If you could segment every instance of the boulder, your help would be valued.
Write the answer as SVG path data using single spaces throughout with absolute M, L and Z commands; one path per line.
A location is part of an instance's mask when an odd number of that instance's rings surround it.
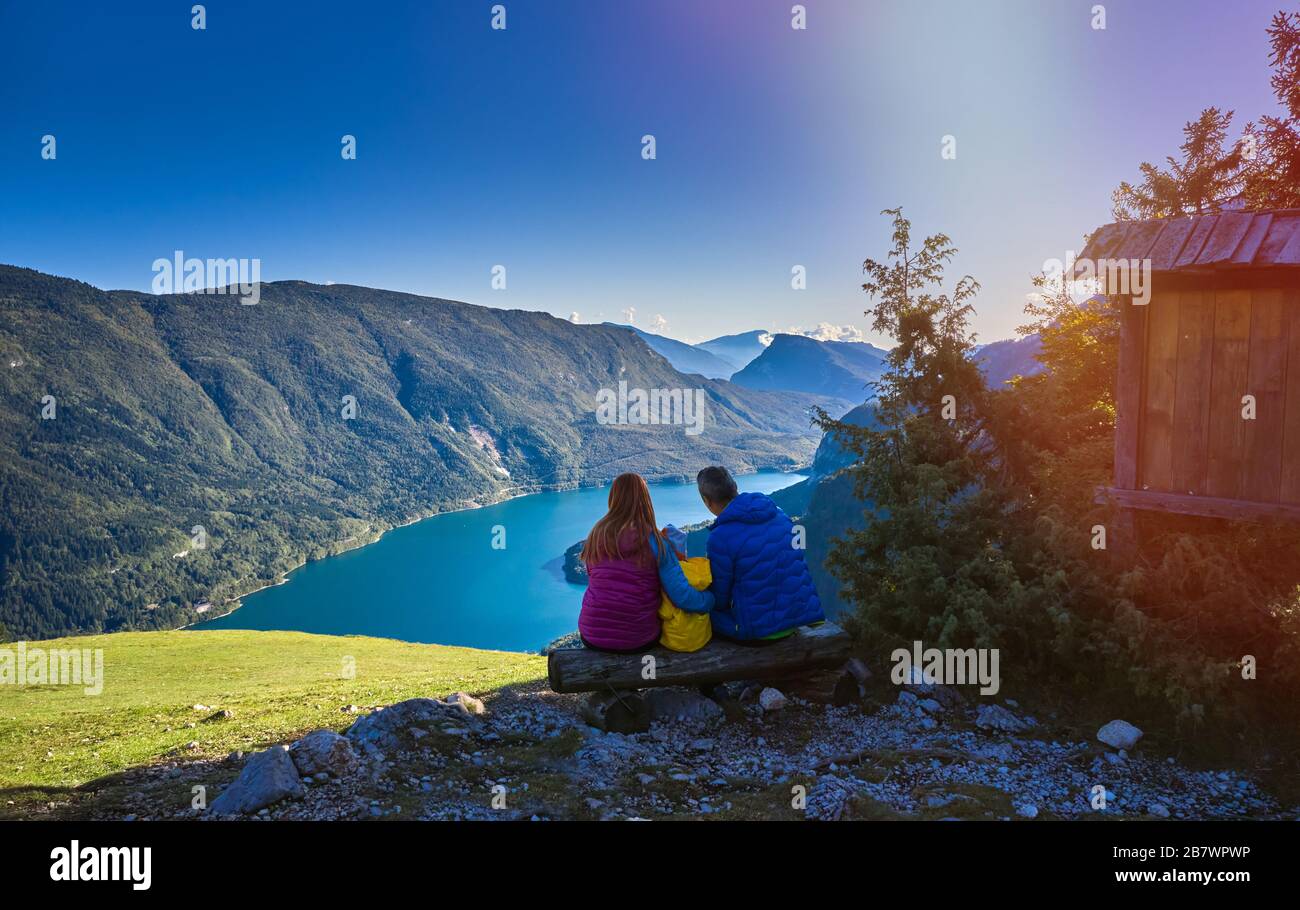
M 1123 720 L 1115 719 L 1103 726 L 1096 734 L 1098 740 L 1116 749 L 1131 750 L 1144 735 L 1142 731 L 1133 725 Z
M 975 723 L 980 728 L 997 730 L 1010 733 L 1021 732 L 1033 727 L 1032 723 L 1017 716 L 1012 712 L 1004 707 L 994 704 L 984 704 L 979 706 Z
M 382 708 L 360 718 L 347 730 L 346 735 L 355 744 L 391 749 L 400 748 L 410 736 L 411 728 L 441 727 L 451 724 L 459 724 L 478 716 L 469 703 L 476 701 L 481 708 L 483 703 L 462 693 L 456 693 L 467 701 L 445 702 L 428 698 L 411 699 Z
M 1038 814 L 1038 809 L 1033 803 L 1027 802 L 1021 802 L 1015 806 L 1016 813 L 1022 817 L 1030 819 L 1036 818 Z
M 303 775 L 317 775 L 324 771 L 335 776 L 344 775 L 355 768 L 357 760 L 351 744 L 347 738 L 333 731 L 327 730 L 318 730 L 304 736 L 290 747 L 290 755 L 299 773 Z
M 223 791 L 211 805 L 210 810 L 213 814 L 226 815 L 255 812 L 287 798 L 302 798 L 304 790 L 297 770 L 287 748 L 281 744 L 250 756 L 236 780 Z
M 464 692 L 456 692 L 449 696 L 445 703 L 470 715 L 482 715 L 486 713 L 486 707 L 482 701 Z
M 767 687 L 762 690 L 759 695 L 759 704 L 764 712 L 773 712 L 781 710 L 787 705 L 788 701 L 785 695 L 779 690 L 771 687 Z

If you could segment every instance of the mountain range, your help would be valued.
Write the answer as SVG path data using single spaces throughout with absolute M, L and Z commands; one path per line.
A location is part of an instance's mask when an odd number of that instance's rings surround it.
M 761 354 L 771 342 L 773 336 L 765 330 L 755 330 L 742 333 L 722 336 L 694 345 L 722 359 L 732 365 L 732 373 L 741 370 Z
M 387 528 L 438 512 L 480 504 L 525 492 L 600 483 L 627 469 L 655 478 L 690 477 L 701 464 L 724 463 L 739 471 L 807 465 L 818 443 L 808 412 L 816 404 L 840 414 L 852 404 L 831 396 L 761 390 L 681 373 L 633 332 L 610 326 L 578 325 L 538 312 L 496 309 L 369 288 L 288 281 L 262 284 L 257 306 L 220 294 L 158 295 L 113 291 L 16 267 L 0 266 L 0 616 L 10 636 L 35 637 L 102 630 L 169 627 L 195 619 L 195 604 L 226 599 L 272 582 L 300 563 L 370 541 Z M 597 396 L 624 383 L 632 388 L 701 390 L 708 406 L 699 436 L 676 425 L 602 425 L 596 418 Z
M 800 335 L 776 334 L 761 355 L 732 376 L 732 381 L 749 388 L 769 390 L 786 389 L 834 396 L 860 403 L 873 395 L 870 385 L 885 371 L 887 352 L 868 344 L 857 342 L 822 341 Z
M 708 378 L 728 379 L 738 369 L 733 363 L 720 357 L 698 345 L 694 345 L 664 336 L 646 332 L 633 326 L 604 323 L 607 325 L 631 331 L 644 341 L 651 349 L 665 357 L 673 367 L 681 372 L 702 375 Z

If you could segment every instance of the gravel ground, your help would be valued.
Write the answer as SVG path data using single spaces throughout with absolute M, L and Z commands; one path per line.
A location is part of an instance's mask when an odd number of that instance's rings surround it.
M 284 798 L 272 790 L 256 817 L 268 820 L 327 819 L 511 820 L 516 819 L 648 819 L 679 817 L 851 819 L 868 818 L 977 819 L 1074 819 L 1101 814 L 1124 818 L 1298 818 L 1300 808 L 1282 805 L 1250 777 L 1232 770 L 1194 770 L 1137 746 L 1129 753 L 1095 742 L 1053 739 L 1050 730 L 1010 701 L 981 710 L 954 690 L 924 686 L 898 693 L 894 704 L 837 707 L 787 694 L 778 710 L 763 710 L 756 685 L 719 705 L 692 691 L 676 690 L 673 715 L 656 720 L 648 732 L 624 736 L 588 728 L 578 716 L 578 699 L 535 686 L 507 688 L 484 699 L 450 703 L 421 698 L 359 716 L 340 748 L 349 762 L 331 772 L 297 776 L 302 786 Z M 111 819 L 218 818 L 194 802 L 197 785 L 208 802 L 234 779 L 249 756 L 235 754 L 222 761 L 179 761 L 137 770 L 78 806 L 78 814 Z

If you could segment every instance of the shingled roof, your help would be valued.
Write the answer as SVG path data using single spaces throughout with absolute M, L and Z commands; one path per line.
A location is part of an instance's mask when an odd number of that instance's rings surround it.
M 1248 212 L 1236 211 L 1144 221 L 1112 223 L 1098 229 L 1078 259 L 1095 262 L 1117 259 L 1150 260 L 1152 272 L 1199 272 L 1256 267 L 1300 267 L 1300 209 L 1280 209 L 1271 211 Z

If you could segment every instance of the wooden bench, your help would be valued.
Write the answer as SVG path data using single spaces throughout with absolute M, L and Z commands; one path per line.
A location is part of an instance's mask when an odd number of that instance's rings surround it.
M 650 720 L 641 699 L 633 691 L 651 687 L 709 685 L 736 680 L 761 680 L 843 667 L 850 658 L 850 637 L 839 626 L 828 622 L 798 629 L 787 638 L 760 645 L 741 644 L 716 637 L 700 651 L 685 653 L 659 647 L 639 654 L 614 654 L 581 647 L 555 649 L 548 656 L 549 687 L 557 693 L 595 693 L 583 708 L 584 717 L 594 726 L 626 733 L 647 728 Z

